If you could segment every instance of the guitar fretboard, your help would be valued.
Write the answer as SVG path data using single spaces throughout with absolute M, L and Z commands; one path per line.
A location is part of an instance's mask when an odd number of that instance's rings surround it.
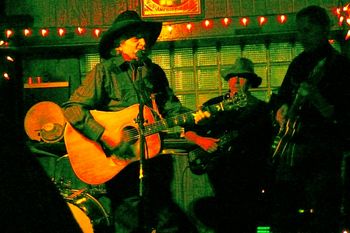
M 182 125 L 193 123 L 194 119 L 194 115 L 195 111 L 191 111 L 189 112 L 183 113 L 176 116 L 165 119 L 163 119 L 152 124 L 146 125 L 144 130 L 146 131 L 144 132 L 146 136 L 159 132 L 163 130 L 177 126 L 184 126 Z M 226 105 L 225 103 L 221 102 L 220 103 L 208 106 L 203 108 L 203 111 L 208 111 L 211 113 L 215 113 L 221 111 L 223 111 L 229 109 L 234 108 L 234 104 L 230 103 Z

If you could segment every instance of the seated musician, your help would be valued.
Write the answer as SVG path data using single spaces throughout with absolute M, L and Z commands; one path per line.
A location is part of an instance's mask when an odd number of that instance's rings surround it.
M 206 106 L 219 102 L 226 98 L 232 98 L 238 105 L 231 111 L 218 112 L 206 119 L 206 124 L 196 125 L 192 127 L 186 127 L 185 138 L 199 146 L 203 151 L 207 152 L 205 157 L 202 152 L 201 157 L 193 158 L 197 155 L 189 153 L 190 162 L 193 161 L 193 171 L 200 173 L 199 169 L 203 169 L 207 174 L 214 191 L 214 198 L 208 198 L 198 199 L 194 204 L 194 212 L 203 223 L 214 228 L 216 232 L 242 232 L 251 233 L 256 232 L 258 215 L 263 206 L 259 204 L 258 200 L 261 196 L 261 190 L 264 186 L 268 157 L 272 135 L 272 124 L 267 104 L 253 96 L 249 89 L 258 87 L 261 83 L 262 79 L 254 73 L 253 62 L 246 58 L 238 58 L 232 67 L 222 72 L 222 76 L 229 86 L 229 92 L 225 95 L 212 98 L 202 105 Z M 209 113 L 203 112 L 203 117 Z

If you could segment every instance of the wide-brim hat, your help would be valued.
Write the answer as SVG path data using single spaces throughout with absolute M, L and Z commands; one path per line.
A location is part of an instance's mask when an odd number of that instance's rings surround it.
M 234 64 L 234 65 L 227 69 L 222 70 L 220 73 L 224 80 L 228 81 L 231 77 L 238 76 L 249 80 L 251 84 L 251 87 L 254 88 L 258 87 L 261 83 L 262 82 L 262 78 L 257 75 L 254 71 L 254 66 L 252 61 L 247 58 L 237 58 Z
M 134 32 L 135 36 L 139 33 L 143 33 L 147 34 L 147 38 L 145 38 L 147 43 L 148 48 L 152 47 L 156 42 L 159 36 L 162 29 L 162 23 L 160 22 L 143 21 L 140 17 L 135 11 L 127 10 L 118 15 L 118 16 L 114 21 L 111 27 L 107 31 L 103 33 L 98 47 L 99 53 L 101 57 L 106 59 L 111 57 L 111 50 L 115 48 L 115 44 L 114 41 L 124 34 Z

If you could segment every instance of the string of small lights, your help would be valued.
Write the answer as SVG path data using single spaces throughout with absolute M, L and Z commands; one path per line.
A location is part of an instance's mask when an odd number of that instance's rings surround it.
M 345 40 L 349 40 L 350 38 L 350 3 L 345 3 L 347 4 L 342 3 L 342 1 L 339 1 L 338 7 L 336 8 L 334 12 L 338 19 L 339 28 L 340 27 L 341 27 L 345 33 Z
M 65 37 L 69 33 L 73 32 L 79 36 L 86 36 L 90 35 L 98 39 L 105 29 L 94 27 L 44 27 L 42 28 L 24 28 L 17 30 L 10 28 L 6 28 L 4 32 L 4 36 L 7 40 L 19 34 L 25 38 L 29 38 L 33 36 L 40 36 L 46 38 L 53 34 L 59 37 Z M 253 18 L 257 19 L 253 21 L 256 21 L 261 27 L 268 23 L 268 21 L 274 18 L 281 24 L 285 24 L 289 17 L 285 14 L 281 14 L 279 15 L 249 17 L 229 18 L 230 17 L 219 18 L 205 19 L 200 21 L 188 22 L 165 22 L 163 27 L 165 27 L 168 32 L 172 31 L 175 25 L 181 25 L 185 30 L 190 31 L 194 30 L 195 26 L 200 25 L 205 29 L 212 29 L 214 26 L 214 20 L 220 20 L 222 27 L 227 27 L 232 24 L 235 19 L 237 20 L 240 25 L 244 27 L 248 27 L 251 23 Z M 5 44 L 4 40 L 0 46 Z
M 278 22 L 279 25 L 283 25 L 287 23 L 289 19 L 289 14 L 279 14 L 277 15 L 254 16 L 244 17 L 232 17 L 214 18 L 188 22 L 181 21 L 179 22 L 164 22 L 163 26 L 162 34 L 171 34 L 176 27 L 178 31 L 190 33 L 199 27 L 202 29 L 209 30 L 215 28 L 224 29 L 230 26 L 244 28 L 255 27 L 264 27 L 273 21 Z M 89 36 L 92 38 L 98 39 L 107 28 L 97 27 L 88 27 L 90 26 L 82 27 L 78 26 L 76 27 L 53 27 L 31 28 L 30 27 L 24 28 L 5 28 L 2 35 L 0 35 L 0 48 L 9 46 L 9 41 L 16 36 L 22 38 L 23 40 L 35 37 L 40 37 L 43 39 L 53 37 L 62 38 L 66 38 L 73 35 L 74 36 L 85 37 Z M 339 3 L 337 7 L 332 11 L 335 16 L 339 26 L 345 31 L 345 40 L 350 40 L 350 3 L 345 4 Z M 221 25 L 218 24 L 219 21 Z

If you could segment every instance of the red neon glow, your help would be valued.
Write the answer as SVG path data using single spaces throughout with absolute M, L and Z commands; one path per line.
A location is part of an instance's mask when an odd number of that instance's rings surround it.
M 49 32 L 49 30 L 47 29 L 41 29 L 40 32 L 41 36 L 44 37 L 48 36 Z
M 233 19 L 229 18 L 226 17 L 222 19 L 221 22 L 223 26 L 227 26 L 233 21 L 231 20 Z
M 12 30 L 8 29 L 6 31 L 6 37 L 9 38 L 12 36 L 13 36 L 14 32 Z
M 58 28 L 58 34 L 61 38 L 62 37 L 66 34 L 66 30 L 63 28 Z
M 249 18 L 245 17 L 241 18 L 240 21 L 241 25 L 246 27 L 249 23 Z
M 350 18 L 349 16 L 346 20 L 347 24 L 350 25 Z
M 267 18 L 263 16 L 259 16 L 261 17 L 258 17 L 258 21 L 260 26 L 262 26 L 267 23 Z
M 279 23 L 284 24 L 287 20 L 287 16 L 285 15 L 281 15 L 277 16 L 277 19 Z
M 32 30 L 28 29 L 24 29 L 23 32 L 24 36 L 28 37 L 31 36 L 32 32 Z

